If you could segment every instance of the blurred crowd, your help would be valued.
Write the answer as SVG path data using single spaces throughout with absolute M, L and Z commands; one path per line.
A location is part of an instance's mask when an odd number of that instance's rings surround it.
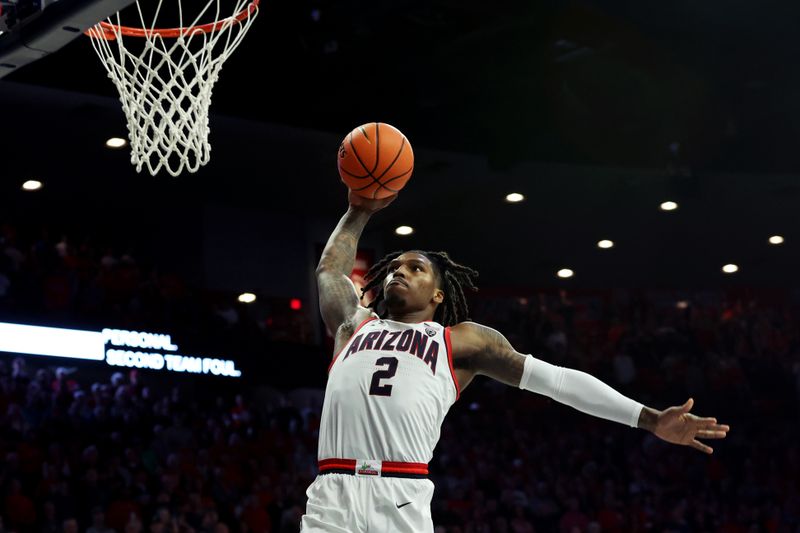
M 695 398 L 695 412 L 732 425 L 728 439 L 710 443 L 715 449 L 713 456 L 662 442 L 646 432 L 590 417 L 536 395 L 478 377 L 450 410 L 430 468 L 436 488 L 432 506 L 436 533 L 747 532 L 800 532 L 800 455 L 799 451 L 800 350 L 797 319 L 800 300 L 793 291 L 673 291 L 657 290 L 550 291 L 513 296 L 486 291 L 471 302 L 472 318 L 502 331 L 519 351 L 592 374 L 646 405 L 661 409 Z M 305 506 L 305 490 L 316 475 L 316 453 L 322 391 L 316 381 L 300 391 L 269 371 L 252 380 L 236 382 L 101 368 L 50 366 L 48 360 L 0 355 L 0 532 L 296 532 Z M 194 300 L 180 280 L 162 277 L 154 267 L 141 268 L 132 257 L 72 247 L 68 241 L 21 247 L 7 225 L 0 246 L 0 318 L 63 311 L 65 315 L 153 324 L 154 331 L 180 326 Z M 234 326 L 215 308 L 219 328 L 204 332 L 210 344 L 243 346 L 265 334 L 261 327 Z M 308 365 L 307 358 L 281 358 L 287 373 Z M 248 353 L 277 350 L 276 345 L 254 343 Z
M 231 393 L 229 397 L 195 393 L 190 384 L 158 389 L 143 384 L 137 371 L 111 374 L 109 381 L 83 382 L 75 369 L 39 367 L 35 371 L 20 357 L 0 366 L 1 451 L 0 484 L 2 488 L 3 531 L 125 532 L 196 531 L 223 533 L 230 531 L 296 531 L 304 503 L 304 488 L 314 476 L 318 408 L 298 409 L 279 393 L 261 395 L 258 410 L 240 394 Z

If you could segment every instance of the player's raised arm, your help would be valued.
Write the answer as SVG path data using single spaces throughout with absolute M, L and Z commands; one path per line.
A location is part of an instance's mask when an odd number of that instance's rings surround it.
M 316 272 L 319 294 L 320 308 L 323 320 L 330 332 L 335 335 L 342 324 L 352 319 L 360 309 L 368 314 L 368 311 L 359 305 L 359 299 L 354 286 L 349 277 L 354 265 L 359 238 L 371 215 L 391 203 L 397 197 L 395 196 L 379 200 L 369 200 L 349 192 L 349 208 L 329 238 L 321 256 Z
M 460 366 L 469 369 L 472 374 L 483 374 L 509 385 L 545 395 L 585 413 L 631 426 L 646 429 L 668 442 L 690 446 L 706 453 L 712 453 L 713 449 L 696 439 L 720 439 L 726 436 L 730 426 L 718 424 L 716 418 L 702 418 L 689 413 L 694 401 L 690 398 L 685 404 L 660 411 L 645 406 L 625 396 L 591 375 L 577 370 L 556 366 L 528 355 L 517 352 L 503 335 L 493 329 L 470 322 L 464 322 L 452 328 L 452 341 L 454 362 L 461 360 Z
M 349 277 L 354 265 L 358 241 L 367 222 L 373 213 L 389 205 L 408 181 L 413 170 L 414 156 L 409 140 L 396 128 L 388 124 L 375 122 L 358 126 L 346 136 L 339 147 L 337 162 L 340 178 L 349 189 L 349 208 L 329 238 L 316 271 L 319 291 L 320 308 L 323 320 L 331 333 L 338 339 L 341 325 L 352 325 L 354 329 L 360 321 L 369 316 L 370 311 L 359 305 L 359 297 Z

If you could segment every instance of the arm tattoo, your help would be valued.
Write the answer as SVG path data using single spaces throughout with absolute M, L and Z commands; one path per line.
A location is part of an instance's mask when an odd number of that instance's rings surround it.
M 510 386 L 518 386 L 523 375 L 525 356 L 514 349 L 510 343 L 502 334 L 491 328 L 480 326 L 477 332 L 483 348 L 477 352 L 475 358 L 475 369 L 478 373 L 483 374 Z
M 371 216 L 368 212 L 351 207 L 342 218 L 330 237 L 323 252 L 317 270 L 324 270 L 349 276 L 354 264 L 358 241 L 365 226 Z
M 317 277 L 319 293 L 320 309 L 324 322 L 332 334 L 336 335 L 337 331 L 341 325 L 353 316 L 359 304 L 359 298 L 349 277 L 353 267 L 359 238 L 370 216 L 369 212 L 351 207 L 342 218 L 328 240 L 317 268 Z

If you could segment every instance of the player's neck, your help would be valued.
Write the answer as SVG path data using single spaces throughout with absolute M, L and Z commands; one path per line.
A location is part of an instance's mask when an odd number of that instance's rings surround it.
M 418 311 L 404 313 L 396 313 L 389 312 L 387 317 L 389 320 L 406 323 L 419 323 L 433 320 L 433 316 L 426 310 Z

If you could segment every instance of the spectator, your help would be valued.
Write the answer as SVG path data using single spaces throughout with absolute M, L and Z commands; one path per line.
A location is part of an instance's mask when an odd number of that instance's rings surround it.
M 97 506 L 92 509 L 92 526 L 88 528 L 86 533 L 115 533 L 115 531 L 105 525 L 105 514 L 103 508 L 99 506 Z
M 78 521 L 74 518 L 68 518 L 63 521 L 63 525 L 62 529 L 63 533 L 79 533 Z

